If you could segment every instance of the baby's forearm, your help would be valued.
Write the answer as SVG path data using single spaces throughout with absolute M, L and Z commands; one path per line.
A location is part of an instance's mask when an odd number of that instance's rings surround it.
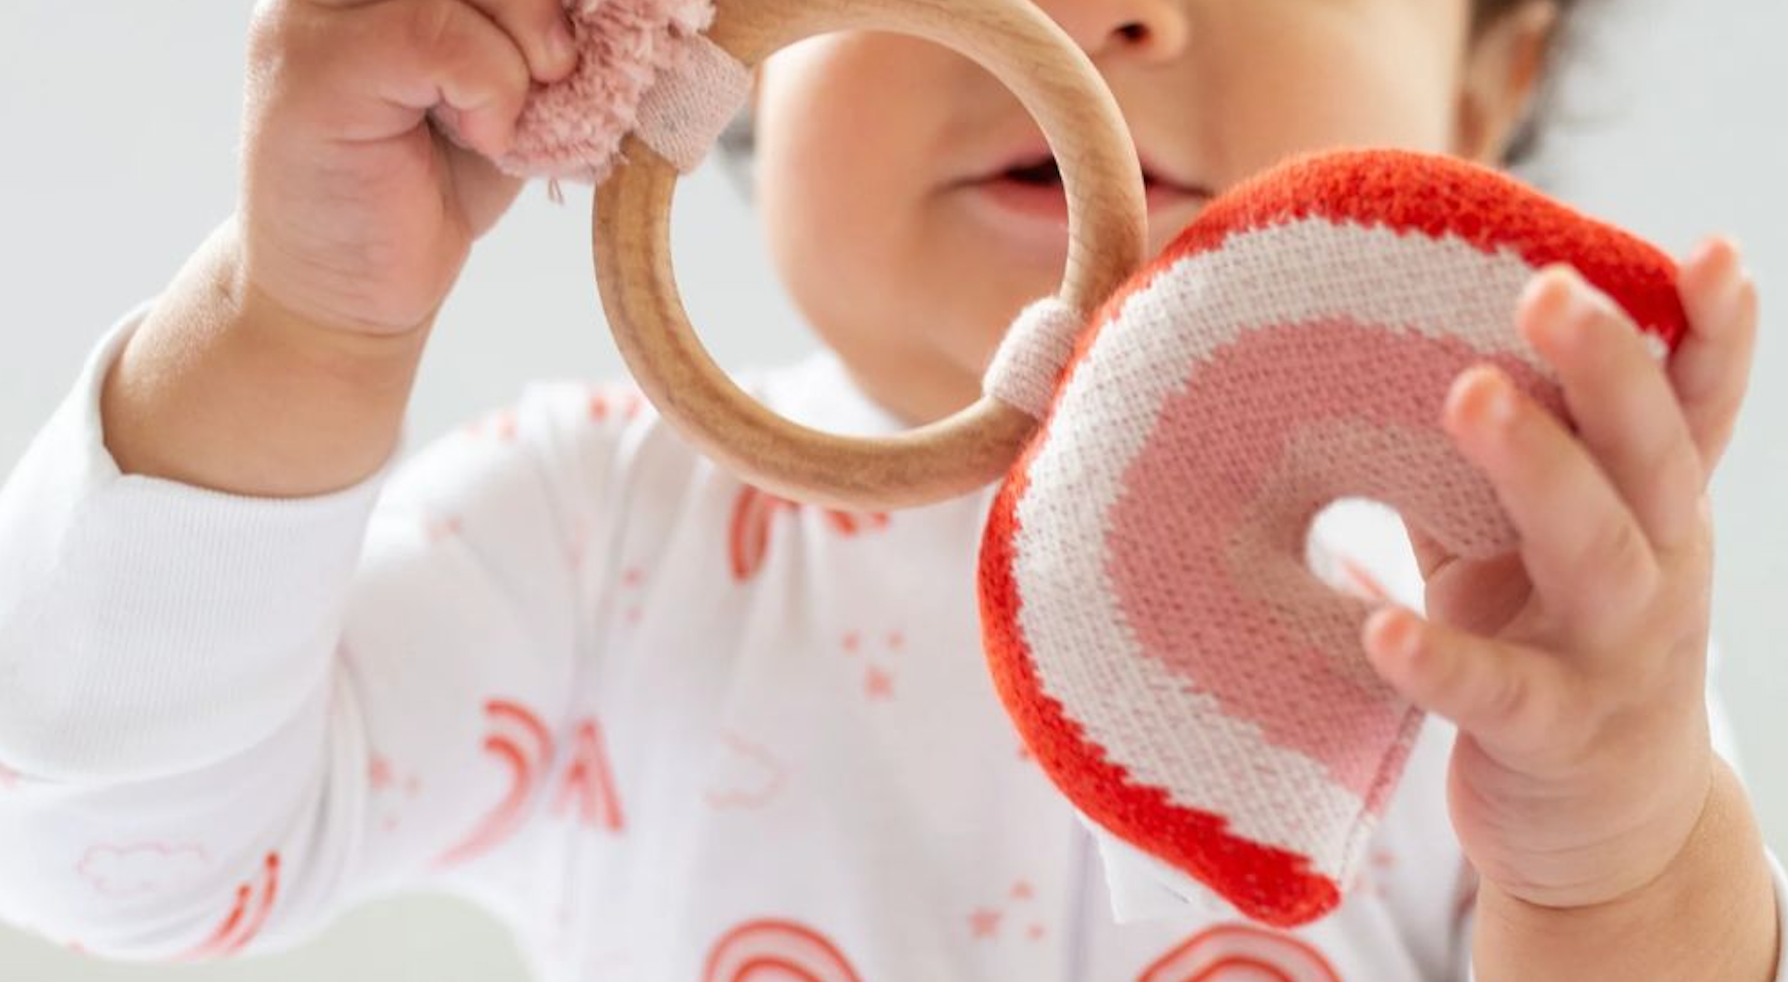
M 393 452 L 430 324 L 399 336 L 380 337 L 309 323 L 250 286 L 241 275 L 240 250 L 233 221 L 220 226 L 184 266 L 127 343 L 105 381 L 101 403 L 106 446 L 124 473 L 153 476 L 236 494 L 275 497 L 314 495 L 344 488 L 370 475 Z
M 1742 785 L 1725 762 L 1716 756 L 1713 783 L 1704 814 L 1675 863 L 1642 892 L 1620 901 L 1592 908 L 1564 909 L 1537 906 L 1512 897 L 1485 880 L 1479 887 L 1473 958 L 1477 982 L 1626 982 L 1640 978 L 1677 982 L 1772 982 L 1778 957 L 1778 916 L 1761 834 Z

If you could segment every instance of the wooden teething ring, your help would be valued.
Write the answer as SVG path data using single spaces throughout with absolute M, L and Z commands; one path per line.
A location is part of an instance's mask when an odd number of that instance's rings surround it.
M 1005 476 L 1037 425 L 1037 420 L 989 396 L 947 419 L 892 436 L 844 436 L 806 428 L 768 410 L 734 384 L 711 358 L 689 325 L 672 270 L 669 228 L 677 171 L 635 135 L 625 137 L 616 169 L 596 191 L 593 221 L 594 261 L 601 297 L 620 352 L 648 398 L 687 438 L 718 462 L 764 490 L 819 505 L 859 510 L 885 510 L 931 503 L 975 491 Z M 721 0 L 708 38 L 750 69 L 781 48 L 817 34 L 849 30 L 878 30 L 909 34 L 947 46 L 977 61 L 1014 92 L 1040 125 L 1058 160 L 1068 200 L 1069 253 L 1058 297 L 1075 310 L 1088 315 L 1132 274 L 1146 256 L 1146 210 L 1140 166 L 1122 113 L 1089 59 L 1053 21 L 1026 0 Z

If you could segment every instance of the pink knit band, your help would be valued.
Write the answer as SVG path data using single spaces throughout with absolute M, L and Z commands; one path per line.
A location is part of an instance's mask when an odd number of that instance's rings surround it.
M 635 133 L 676 168 L 685 175 L 699 165 L 729 123 L 750 98 L 751 71 L 701 33 L 683 39 L 684 58 L 661 71 L 652 87 L 641 96 Z
M 516 177 L 549 179 L 549 195 L 559 201 L 558 181 L 566 180 L 600 185 L 616 165 L 622 140 L 633 132 L 684 174 L 696 167 L 750 94 L 750 71 L 703 35 L 714 18 L 713 0 L 562 0 L 579 52 L 579 63 L 570 76 L 531 92 L 519 118 L 509 150 L 494 161 L 501 171 Z M 437 118 L 436 127 L 461 147 L 468 145 L 452 124 Z

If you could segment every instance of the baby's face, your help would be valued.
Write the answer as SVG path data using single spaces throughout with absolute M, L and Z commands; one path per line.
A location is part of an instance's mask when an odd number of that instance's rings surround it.
M 857 33 L 819 37 L 786 49 L 765 62 L 757 95 L 757 198 L 774 260 L 797 306 L 875 398 L 912 422 L 930 421 L 971 402 L 979 395 L 980 377 L 1010 320 L 1028 301 L 1056 290 L 1066 258 L 1066 200 L 1050 173 L 1040 129 L 992 75 L 946 48 L 901 35 Z M 1290 154 L 1349 143 L 1458 152 L 1471 49 L 1469 0 L 1037 0 L 1092 58 L 1121 105 L 1145 165 L 1149 193 L 1151 249 L 1158 250 L 1215 194 Z

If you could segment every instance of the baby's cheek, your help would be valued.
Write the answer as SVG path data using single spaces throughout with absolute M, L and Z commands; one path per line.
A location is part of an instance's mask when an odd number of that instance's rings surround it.
M 1187 116 L 1207 128 L 1213 159 L 1222 161 L 1224 184 L 1247 177 L 1293 154 L 1345 146 L 1378 146 L 1437 152 L 1452 151 L 1461 72 L 1462 0 L 1362 0 L 1314 4 L 1284 0 L 1265 0 L 1259 3 L 1230 5 L 1210 16 L 1232 18 L 1221 36 L 1209 35 L 1193 98 L 1198 109 Z
M 940 305 L 934 301 L 974 274 L 963 266 L 956 228 L 941 207 L 942 188 L 960 169 L 965 148 L 955 132 L 966 105 L 984 104 L 983 92 L 965 100 L 963 81 L 985 73 L 946 48 L 893 34 L 858 34 L 815 38 L 772 56 L 762 70 L 755 119 L 756 208 L 782 282 L 805 317 L 836 347 L 850 350 L 859 344 L 835 334 L 868 331 L 870 320 L 910 334 L 928 330 L 926 316 L 935 321 Z M 870 343 L 901 343 L 881 325 Z
M 1452 152 L 1451 93 L 1440 88 L 1384 87 L 1378 77 L 1349 82 L 1344 80 L 1332 88 L 1316 84 L 1298 92 L 1265 89 L 1245 99 L 1248 105 L 1232 110 L 1227 156 L 1236 169 L 1235 180 L 1250 176 L 1288 157 L 1338 147 L 1390 147 L 1437 153 Z

